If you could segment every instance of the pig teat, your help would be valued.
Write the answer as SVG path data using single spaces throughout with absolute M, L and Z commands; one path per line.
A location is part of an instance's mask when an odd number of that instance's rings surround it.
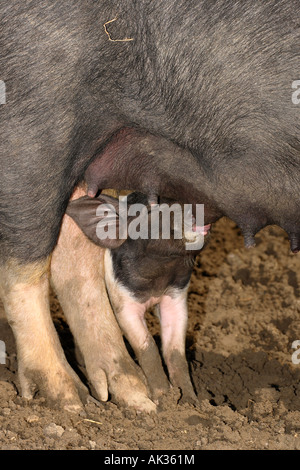
M 297 254 L 300 250 L 300 234 L 295 233 L 291 233 L 289 236 L 290 241 L 290 245 L 292 253 Z

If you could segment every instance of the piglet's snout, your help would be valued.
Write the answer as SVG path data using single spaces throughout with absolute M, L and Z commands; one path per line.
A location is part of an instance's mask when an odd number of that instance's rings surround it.
M 205 236 L 209 233 L 211 228 L 211 224 L 207 224 L 209 225 L 199 226 L 193 225 L 192 231 L 198 233 L 199 233 L 204 236 Z
M 204 244 L 204 237 L 208 235 L 210 231 L 211 227 L 210 223 L 209 225 L 198 226 L 194 223 L 193 222 L 192 228 L 187 226 L 184 227 L 184 240 L 186 244 L 186 248 L 188 249 L 192 249 L 196 250 L 202 248 Z

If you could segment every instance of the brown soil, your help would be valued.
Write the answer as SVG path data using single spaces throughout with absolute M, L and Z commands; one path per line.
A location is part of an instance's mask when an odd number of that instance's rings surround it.
M 48 408 L 40 397 L 28 403 L 18 395 L 17 363 L 14 339 L 1 309 L 0 314 L 0 340 L 5 341 L 8 355 L 6 365 L 0 365 L 0 449 L 66 449 L 145 450 L 258 449 L 300 449 L 300 365 L 292 364 L 292 343 L 300 338 L 300 281 L 298 272 L 299 258 L 289 253 L 289 245 L 285 234 L 279 229 L 271 227 L 257 235 L 257 247 L 250 250 L 244 249 L 242 235 L 232 222 L 224 219 L 215 225 L 210 243 L 199 257 L 191 283 L 189 298 L 190 318 L 187 339 L 187 351 L 194 386 L 199 398 L 199 407 L 176 403 L 177 393 L 166 399 L 156 416 L 147 416 L 123 409 L 110 402 L 98 405 L 92 402 L 86 406 L 87 418 Z M 69 361 L 74 363 L 73 341 L 58 305 L 53 297 L 53 318 Z M 158 337 L 158 324 L 150 313 L 149 320 L 154 336 Z

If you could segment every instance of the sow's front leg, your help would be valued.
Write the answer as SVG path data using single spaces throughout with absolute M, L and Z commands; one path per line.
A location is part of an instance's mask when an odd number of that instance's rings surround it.
M 37 391 L 43 396 L 47 398 L 48 404 L 62 407 L 67 410 L 77 412 L 82 409 L 82 401 L 87 396 L 88 392 L 66 360 L 50 317 L 49 302 L 49 288 L 47 268 L 47 262 L 36 263 L 31 265 L 18 265 L 14 262 L 10 262 L 2 267 L 0 271 L 1 293 L 8 320 L 14 333 L 17 345 L 18 361 L 18 373 L 22 396 L 31 400 Z
M 105 402 L 108 398 L 108 391 L 112 396 L 113 400 L 120 404 L 132 407 L 138 410 L 148 412 L 155 411 L 155 405 L 148 397 L 147 389 L 144 383 L 142 374 L 127 352 L 120 329 L 116 321 L 107 295 L 104 277 L 104 250 L 90 242 L 69 216 L 65 215 L 62 226 L 57 246 L 53 253 L 51 265 L 51 282 L 60 302 L 62 308 L 77 344 L 83 356 L 89 379 L 95 389 L 99 399 Z M 77 189 L 73 195 L 74 199 L 86 194 L 83 190 Z
M 51 319 L 49 305 L 49 258 L 42 261 L 29 263 L 20 263 L 15 259 L 11 259 L 1 265 L 0 272 L 0 294 L 2 298 L 9 323 L 13 331 L 16 340 L 18 359 L 18 374 L 20 385 L 20 392 L 24 398 L 32 399 L 37 392 L 46 398 L 49 405 L 61 407 L 69 411 L 78 412 L 82 410 L 82 403 L 88 395 L 88 391 L 81 382 L 66 360 L 53 324 Z

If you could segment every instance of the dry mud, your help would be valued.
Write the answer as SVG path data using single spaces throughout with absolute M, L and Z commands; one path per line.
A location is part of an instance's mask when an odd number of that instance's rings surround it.
M 60 449 L 115 450 L 215 450 L 219 449 L 246 450 L 300 450 L 300 365 L 292 362 L 292 353 L 297 363 L 297 350 L 292 349 L 293 341 L 300 339 L 299 256 L 290 254 L 287 238 L 281 230 L 273 227 L 267 228 L 257 236 L 257 247 L 248 251 L 244 248 L 242 235 L 232 222 L 224 219 L 214 225 L 210 242 L 197 259 L 189 291 L 189 326 L 187 338 L 187 351 L 193 383 L 199 398 L 199 407 L 177 403 L 177 391 L 167 398 L 155 416 L 147 416 L 123 409 L 111 402 L 86 405 L 87 416 L 83 417 L 48 408 L 41 398 L 37 397 L 30 403 L 19 397 L 15 343 L 2 309 L 0 309 L 0 340 L 5 341 L 7 354 L 6 365 L 0 365 L 0 449 L 51 450 Z M 57 302 L 53 297 L 52 302 L 53 319 L 70 363 L 75 363 L 72 338 Z M 149 324 L 155 337 L 159 338 L 157 320 L 149 313 Z

